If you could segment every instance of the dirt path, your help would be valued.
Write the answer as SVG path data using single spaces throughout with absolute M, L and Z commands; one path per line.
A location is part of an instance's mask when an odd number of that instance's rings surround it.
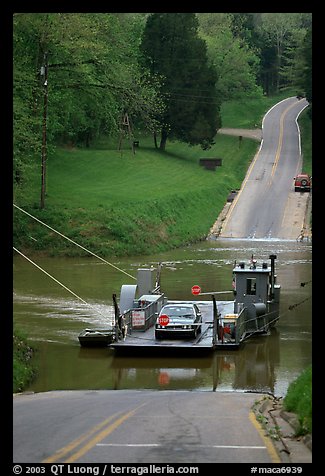
M 260 141 L 262 138 L 262 130 L 260 129 L 250 129 L 230 128 L 220 128 L 217 133 L 228 135 L 240 136 L 253 139 Z

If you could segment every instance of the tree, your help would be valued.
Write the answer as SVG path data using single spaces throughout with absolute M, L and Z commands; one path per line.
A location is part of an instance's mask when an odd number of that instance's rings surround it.
M 41 156 L 42 137 L 41 126 L 41 117 L 39 113 L 42 102 L 42 88 L 37 74 L 38 62 L 42 54 L 40 50 L 41 43 L 44 36 L 39 30 L 39 26 L 42 21 L 42 15 L 35 14 L 34 17 L 30 14 L 14 14 L 13 23 L 14 27 L 13 50 L 13 119 L 14 123 L 13 132 L 13 165 L 14 195 L 16 200 L 17 194 L 24 185 L 28 185 L 29 177 L 33 174 L 35 167 L 35 155 Z
M 250 35 L 249 30 L 243 29 L 244 19 L 241 14 L 213 13 L 201 13 L 196 15 L 198 16 L 200 27 L 199 31 L 200 35 L 206 42 L 208 49 L 209 62 L 215 66 L 219 74 L 217 87 L 220 97 L 225 101 L 238 98 L 245 96 L 257 96 L 262 94 L 261 88 L 257 87 L 256 80 L 257 73 L 259 66 L 259 58 L 249 41 Z M 234 17 L 236 17 L 236 26 L 234 26 Z
M 311 103 L 312 101 L 312 32 L 311 27 L 307 32 L 304 40 L 303 47 L 303 55 L 305 62 L 304 72 L 303 77 L 304 90 L 306 95 L 307 100 Z
M 47 76 L 48 81 L 46 85 L 47 99 L 46 144 L 49 159 L 56 144 L 63 143 L 81 144 L 88 146 L 100 134 L 113 135 L 119 132 L 121 114 L 127 109 L 129 115 L 139 118 L 151 128 L 160 105 L 156 92 L 155 85 L 148 81 L 139 65 L 139 42 L 145 19 L 133 14 L 70 13 L 28 14 L 14 14 L 13 43 L 14 79 L 14 186 L 17 193 L 33 170 L 39 168 L 44 128 L 44 78 L 41 74 L 46 52 Z
M 295 67 L 295 84 L 297 88 L 298 94 L 304 95 L 310 104 L 311 107 L 312 103 L 312 30 L 310 27 L 307 31 L 303 41 L 300 48 L 297 53 L 296 58 Z M 312 107 L 308 108 L 308 113 L 311 119 L 312 113 Z
M 167 138 L 174 138 L 193 145 L 198 144 L 207 147 L 212 143 L 217 130 L 220 126 L 220 101 L 216 95 L 217 74 L 214 68 L 208 65 L 207 50 L 205 42 L 198 35 L 198 22 L 194 13 L 154 13 L 149 16 L 143 34 L 141 45 L 144 65 L 149 68 L 151 74 L 159 78 L 161 86 L 160 91 L 166 109 L 157 118 L 161 132 L 160 149 L 165 149 Z
M 126 109 L 129 114 L 144 117 L 148 122 L 152 110 L 156 111 L 155 90 L 143 77 L 138 64 L 138 48 L 136 37 L 139 27 L 135 17 L 111 14 L 60 14 L 55 19 L 59 39 L 56 39 L 56 45 L 53 49 L 49 69 L 52 74 L 52 121 L 56 128 L 54 135 L 56 141 L 72 142 L 89 146 L 92 140 L 102 133 L 113 135 L 118 133 L 121 116 Z
M 306 31 L 306 25 L 309 25 L 311 21 L 310 14 L 306 13 L 262 13 L 260 17 L 260 21 L 256 28 L 257 35 L 259 39 L 262 63 L 261 76 L 264 83 L 264 88 L 268 94 L 277 91 L 282 87 L 292 86 L 293 78 L 290 72 L 292 62 L 295 57 L 297 49 L 299 49 Z

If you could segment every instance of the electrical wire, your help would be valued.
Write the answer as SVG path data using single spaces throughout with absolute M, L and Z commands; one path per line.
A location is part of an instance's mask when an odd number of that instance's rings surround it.
M 67 287 L 46 271 L 25 255 L 20 251 L 17 248 L 13 247 L 13 249 L 28 261 L 45 274 L 65 289 L 83 303 L 88 305 L 88 303 L 70 289 Z
M 66 286 L 45 270 L 25 255 L 20 251 L 17 248 L 13 247 L 13 250 L 17 252 L 19 254 L 38 269 L 41 271 L 53 280 L 71 294 L 83 303 L 92 308 L 94 307 L 88 303 L 79 296 L 73 291 Z M 96 311 L 100 316 L 106 318 L 103 314 L 97 311 Z
M 121 269 L 89 250 L 84 247 L 73 240 L 64 235 L 50 226 L 40 220 L 34 216 L 24 210 L 15 204 L 12 205 L 19 210 L 35 220 L 48 228 L 59 235 L 77 246 L 98 259 L 119 271 L 130 277 L 135 280 L 136 280 L 136 278 L 125 271 Z

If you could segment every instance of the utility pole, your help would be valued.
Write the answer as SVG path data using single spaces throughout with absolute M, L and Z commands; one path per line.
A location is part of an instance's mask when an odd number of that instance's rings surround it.
M 46 172 L 47 150 L 47 116 L 48 94 L 48 53 L 49 52 L 45 51 L 44 56 L 44 64 L 41 68 L 41 77 L 44 77 L 43 88 L 43 114 L 42 137 L 41 162 L 41 191 L 40 208 L 44 210 L 45 204 L 46 182 Z

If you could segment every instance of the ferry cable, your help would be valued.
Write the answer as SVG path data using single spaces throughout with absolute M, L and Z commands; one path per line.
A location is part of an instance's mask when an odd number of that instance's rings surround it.
M 312 281 L 313 280 L 308 280 L 310 281 L 302 282 L 301 281 L 300 286 L 303 287 L 306 285 L 311 283 Z
M 289 306 L 288 309 L 289 310 L 291 310 L 302 304 L 311 298 L 311 296 L 308 296 L 308 297 L 304 299 L 301 301 Z
M 22 212 L 29 216 L 35 220 L 48 228 L 52 231 L 56 233 L 64 238 L 97 258 L 107 264 L 135 280 L 138 279 L 125 271 L 121 269 L 89 250 L 61 233 L 32 215 L 21 208 L 15 204 L 13 204 L 13 206 Z
M 20 251 L 17 248 L 13 247 L 13 249 L 28 261 L 45 274 L 70 293 L 83 303 L 87 305 L 88 306 L 93 307 L 70 289 L 67 287 L 46 271 L 25 255 Z M 96 311 L 100 316 L 106 319 L 106 317 L 102 314 L 97 311 Z

